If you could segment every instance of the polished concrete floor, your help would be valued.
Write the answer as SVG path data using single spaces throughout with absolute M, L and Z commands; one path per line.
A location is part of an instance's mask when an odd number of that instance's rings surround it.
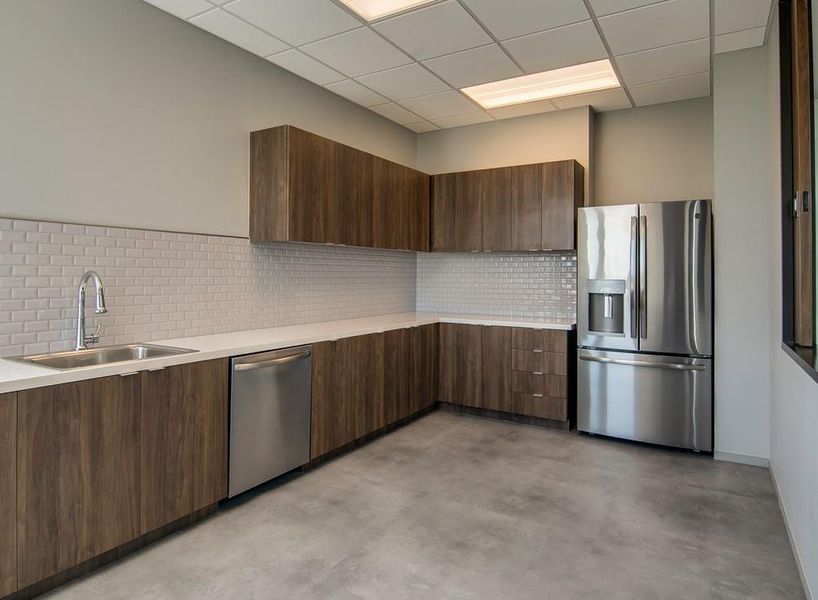
M 764 469 L 716 462 L 706 457 L 465 416 L 437 412 L 307 473 L 243 498 L 207 520 L 52 593 L 51 598 L 160 599 L 543 599 L 603 598 L 607 599 L 804 598 L 768 472 Z

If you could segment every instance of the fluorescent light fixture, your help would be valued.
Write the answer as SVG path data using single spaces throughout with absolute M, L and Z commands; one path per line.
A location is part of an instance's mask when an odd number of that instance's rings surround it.
M 372 21 L 378 19 L 432 2 L 433 0 L 340 0 L 346 5 L 368 21 Z
M 488 109 L 552 98 L 620 87 L 620 83 L 608 59 L 597 61 L 489 83 L 463 88 L 462 91 L 482 106 Z

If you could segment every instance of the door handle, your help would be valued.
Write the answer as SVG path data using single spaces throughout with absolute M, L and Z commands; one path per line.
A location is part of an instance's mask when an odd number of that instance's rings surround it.
M 647 340 L 647 268 L 646 264 L 647 260 L 647 251 L 646 247 L 647 243 L 646 237 L 647 233 L 647 218 L 644 214 L 640 220 L 639 245 L 640 245 L 639 268 L 640 277 L 639 288 L 639 319 L 640 337 Z
M 638 265 L 637 254 L 638 232 L 638 220 L 636 216 L 631 217 L 630 240 L 630 265 L 628 281 L 628 289 L 630 300 L 630 318 L 631 338 L 636 338 L 638 335 L 637 327 L 638 315 L 638 306 L 636 288 L 636 282 Z
M 585 361 L 619 365 L 643 367 L 685 371 L 705 371 L 707 366 L 701 365 L 695 365 L 675 363 L 657 363 L 644 361 L 621 359 L 612 359 L 608 358 L 584 355 L 580 355 L 579 359 Z
M 234 371 L 246 371 L 259 369 L 287 364 L 305 359 L 311 356 L 311 350 L 306 350 L 298 353 L 272 359 L 254 362 L 242 363 L 234 365 Z

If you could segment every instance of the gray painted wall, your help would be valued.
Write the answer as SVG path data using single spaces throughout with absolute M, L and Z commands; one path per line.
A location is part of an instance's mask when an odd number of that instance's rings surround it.
M 413 167 L 416 155 L 416 134 L 139 0 L 5 0 L 0 3 L 0 73 L 4 82 L 0 96 L 0 205 L 0 216 L 241 236 L 248 234 L 248 132 L 286 122 Z

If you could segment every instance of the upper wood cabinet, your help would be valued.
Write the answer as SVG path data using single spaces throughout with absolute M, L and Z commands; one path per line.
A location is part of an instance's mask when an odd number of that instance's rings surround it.
M 76 565 L 140 536 L 140 376 L 132 375 L 109 377 L 18 392 L 17 489 L 17 522 L 18 586 L 22 588 Z
M 17 472 L 16 468 L 17 452 L 17 393 L 0 395 L 0 597 L 8 595 L 17 590 L 17 574 L 16 501 Z
M 285 241 L 309 242 L 422 251 L 429 249 L 429 179 L 428 175 L 291 126 L 286 125 L 251 133 L 250 196 L 250 240 L 256 242 Z
M 480 251 L 483 247 L 482 241 L 483 171 L 470 171 L 465 172 L 436 175 L 432 178 L 432 217 L 433 221 L 432 232 L 432 251 Z
M 576 209 L 582 205 L 584 197 L 584 168 L 574 160 L 437 175 L 433 176 L 432 195 L 433 212 L 432 251 L 514 251 L 575 249 L 575 229 Z
M 141 533 L 146 533 L 213 504 L 227 496 L 228 364 L 226 358 L 171 367 L 158 371 L 142 372 Z

